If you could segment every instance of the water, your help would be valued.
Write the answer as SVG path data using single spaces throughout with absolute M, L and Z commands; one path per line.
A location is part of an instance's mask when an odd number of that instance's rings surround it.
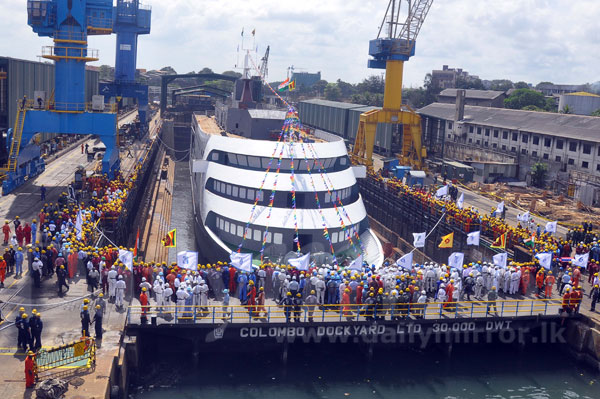
M 299 399 L 318 398 L 445 398 L 449 399 L 476 398 L 512 399 L 525 398 L 585 398 L 596 399 L 600 397 L 600 376 L 591 370 L 576 363 L 555 347 L 528 347 L 523 351 L 507 346 L 470 346 L 456 347 L 450 359 L 435 349 L 425 352 L 389 350 L 385 348 L 375 349 L 373 360 L 369 362 L 363 352 L 339 346 L 291 350 L 287 367 L 282 366 L 279 352 L 263 353 L 200 357 L 200 366 L 196 370 L 190 364 L 174 358 L 163 364 L 162 374 L 172 373 L 180 378 L 167 378 L 169 388 L 156 388 L 148 391 L 146 387 L 156 381 L 152 375 L 144 388 L 134 398 L 154 399 L 166 397 L 216 399 L 242 398 L 246 399 L 273 398 Z

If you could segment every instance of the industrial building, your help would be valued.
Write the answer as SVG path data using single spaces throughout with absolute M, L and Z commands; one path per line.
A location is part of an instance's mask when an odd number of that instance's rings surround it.
M 536 90 L 541 92 L 546 96 L 560 95 L 563 94 L 574 93 L 582 90 L 584 88 L 580 85 L 561 84 L 545 83 L 541 83 L 536 86 Z
M 443 65 L 443 68 L 440 70 L 433 70 L 431 74 L 432 80 L 432 85 L 443 89 L 450 88 L 455 88 L 456 86 L 457 79 L 462 79 L 468 81 L 479 79 L 479 77 L 475 75 L 471 75 L 466 71 L 461 68 L 449 68 L 448 65 Z
M 36 92 L 43 92 L 47 100 L 52 97 L 54 89 L 55 81 L 54 67 L 53 63 L 29 61 L 5 57 L 0 57 L 0 132 L 1 132 L 13 127 L 15 120 L 19 100 L 26 96 L 30 99 L 35 99 Z M 86 102 L 92 102 L 92 96 L 98 94 L 99 72 L 87 69 L 85 79 L 85 98 Z
M 501 91 L 485 90 L 469 90 L 465 90 L 465 105 L 489 107 L 504 108 L 504 100 L 507 96 L 505 92 Z M 438 96 L 438 102 L 454 104 L 456 103 L 457 89 L 450 88 L 448 89 L 444 89 Z
M 317 82 L 321 80 L 321 73 L 320 71 L 316 73 L 300 72 L 293 72 L 291 80 L 296 82 L 296 87 L 299 88 L 306 88 L 306 89 L 310 88 Z
M 595 94 L 584 92 L 577 92 L 573 93 L 565 94 L 560 95 L 559 106 L 559 110 L 564 110 L 567 106 L 569 109 L 570 113 L 581 115 L 590 115 L 596 111 L 600 110 L 600 96 Z

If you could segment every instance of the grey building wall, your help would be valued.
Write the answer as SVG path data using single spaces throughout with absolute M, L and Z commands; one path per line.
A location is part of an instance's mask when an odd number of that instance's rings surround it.
M 558 110 L 563 110 L 566 105 L 571 109 L 572 113 L 580 115 L 590 115 L 594 112 L 600 109 L 600 97 L 596 96 L 574 95 L 570 95 L 566 94 L 564 95 L 560 95 Z

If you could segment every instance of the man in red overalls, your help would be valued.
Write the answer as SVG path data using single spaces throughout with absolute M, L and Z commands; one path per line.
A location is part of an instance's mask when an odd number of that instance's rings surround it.
M 11 231 L 9 221 L 5 221 L 5 223 L 2 229 L 2 231 L 4 234 L 4 245 L 6 246 L 8 243 L 10 236 Z
M 30 388 L 34 387 L 35 383 L 35 364 L 34 360 L 35 354 L 31 351 L 29 351 L 26 358 L 25 363 L 25 372 L 26 384 L 26 388 Z
M 0 287 L 4 287 L 4 282 L 6 274 L 7 266 L 6 261 L 2 258 L 4 257 L 0 256 Z

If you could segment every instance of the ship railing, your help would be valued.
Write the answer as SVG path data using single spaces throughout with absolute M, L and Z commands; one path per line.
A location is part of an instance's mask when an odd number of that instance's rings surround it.
M 73 103 L 50 101 L 46 101 L 42 98 L 38 99 L 25 99 L 25 103 L 22 99 L 17 100 L 17 105 L 19 109 L 34 110 L 41 110 L 57 112 L 72 113 L 95 112 L 112 113 L 116 113 L 118 109 L 118 105 L 115 103 L 106 103 L 102 105 L 94 104 L 90 102 L 80 103 Z
M 425 319 L 429 320 L 444 319 L 497 318 L 543 316 L 559 316 L 563 309 L 562 299 L 535 299 L 484 301 L 463 301 L 416 303 L 355 304 L 302 305 L 298 307 L 293 305 L 233 305 L 229 306 L 215 305 L 204 306 L 192 305 L 170 305 L 129 306 L 127 313 L 127 324 L 145 323 L 150 321 L 154 324 L 177 323 L 214 323 L 229 322 L 246 323 L 259 322 L 284 323 L 289 321 L 312 322 L 359 322 L 377 320 Z M 573 310 L 578 307 L 578 303 L 571 303 L 568 307 Z

